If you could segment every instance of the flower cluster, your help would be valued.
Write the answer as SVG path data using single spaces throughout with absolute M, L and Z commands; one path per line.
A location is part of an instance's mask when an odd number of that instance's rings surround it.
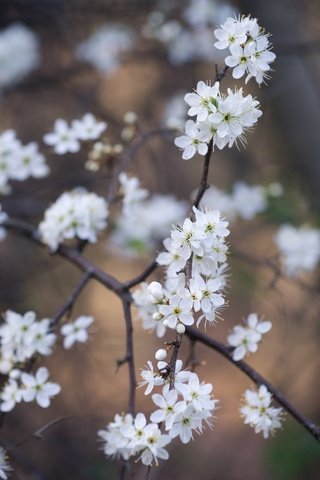
M 229 17 L 214 33 L 218 41 L 214 44 L 216 48 L 223 50 L 229 48 L 230 54 L 225 60 L 227 66 L 233 68 L 232 74 L 233 78 L 238 79 L 247 73 L 246 84 L 253 76 L 260 85 L 264 80 L 269 78 L 268 73 L 270 70 L 270 64 L 275 60 L 276 55 L 270 50 L 272 46 L 269 41 L 269 35 L 260 27 L 256 18 L 242 16 L 238 18 L 233 18 Z
M 175 145 L 183 150 L 182 158 L 187 160 L 193 157 L 197 152 L 201 155 L 205 155 L 208 150 L 208 145 L 211 141 L 213 146 L 222 149 L 226 146 L 231 147 L 239 138 L 243 143 L 245 140 L 244 133 L 255 124 L 262 113 L 259 109 L 259 102 L 250 95 L 244 96 L 242 89 L 233 91 L 229 88 L 227 95 L 221 93 L 219 81 L 212 86 L 208 85 L 204 81 L 199 81 L 195 92 L 186 94 L 185 101 L 190 107 L 188 112 L 189 116 L 196 116 L 196 121 L 188 120 L 185 125 L 185 134 L 175 139 Z
M 256 434 L 262 432 L 264 438 L 268 438 L 269 434 L 273 434 L 276 428 L 281 428 L 282 424 L 281 424 L 283 417 L 283 409 L 271 406 L 272 398 L 272 394 L 267 389 L 265 385 L 261 385 L 258 391 L 251 390 L 249 389 L 244 392 L 243 404 L 240 409 L 240 413 L 244 419 L 244 423 L 250 425 L 254 430 Z
M 214 0 L 190 0 L 181 11 L 181 21 L 177 17 L 176 5 L 172 2 L 166 6 L 165 11 L 156 10 L 151 12 L 142 28 L 142 34 L 148 39 L 154 39 L 160 42 L 166 48 L 169 62 L 173 65 L 178 66 L 190 62 L 197 61 L 212 62 L 217 61 L 217 54 L 212 47 L 212 29 L 225 18 L 234 12 L 234 7 L 226 2 L 217 2 Z M 170 15 L 170 8 L 172 9 L 173 15 Z
M 76 51 L 76 54 L 79 59 L 90 64 L 99 71 L 105 73 L 111 73 L 119 67 L 121 56 L 131 48 L 133 41 L 133 35 L 128 29 L 123 26 L 117 25 L 110 25 L 106 24 L 97 29 L 95 33 L 85 41 L 79 45 Z
M 289 276 L 293 277 L 302 272 L 314 270 L 320 259 L 320 230 L 307 227 L 303 227 L 297 228 L 291 225 L 283 224 L 279 229 L 275 237 L 275 242 L 280 251 L 282 265 L 285 273 Z
M 11 87 L 22 80 L 33 70 L 38 66 L 40 59 L 38 41 L 34 33 L 25 26 L 19 23 L 16 23 L 11 25 L 4 30 L 0 32 L 0 90 Z
M 72 191 L 63 193 L 56 201 L 53 205 L 46 210 L 43 221 L 39 224 L 39 231 L 43 242 L 49 246 L 52 251 L 55 251 L 64 240 L 76 238 L 93 243 L 97 242 L 97 234 L 106 227 L 108 214 L 108 205 L 105 200 L 94 193 L 90 193 L 82 189 L 76 189 Z
M 45 162 L 45 158 L 39 151 L 37 143 L 34 142 L 24 145 L 17 139 L 15 130 L 5 130 L 0 136 L 0 193 L 10 193 L 10 187 L 8 184 L 9 180 L 23 181 L 30 177 L 40 178 L 46 176 L 49 172 L 49 168 Z
M 46 144 L 54 147 L 55 153 L 62 155 L 68 152 L 74 153 L 79 151 L 81 146 L 80 141 L 88 141 L 97 140 L 106 129 L 107 127 L 107 123 L 96 119 L 93 114 L 87 113 L 80 119 L 76 119 L 72 121 L 70 127 L 64 119 L 57 119 L 54 124 L 54 131 L 44 135 L 43 139 Z
M 29 402 L 36 401 L 37 404 L 43 408 L 48 408 L 50 405 L 52 397 L 60 393 L 61 389 L 60 385 L 52 382 L 48 382 L 49 373 L 46 367 L 40 367 L 34 375 L 29 373 L 14 370 L 0 394 L 0 410 L 3 412 L 8 412 L 12 410 L 18 402 Z
M 256 215 L 265 211 L 268 205 L 268 198 L 270 194 L 269 187 L 264 187 L 257 185 L 249 185 L 243 182 L 236 182 L 233 186 L 231 193 L 227 193 L 212 186 L 206 191 L 200 204 L 201 205 L 206 205 L 211 208 L 216 208 L 220 210 L 223 215 L 225 215 L 228 220 L 231 221 L 238 217 L 247 220 L 252 220 Z
M 0 448 L 0 479 L 5 480 L 9 479 L 8 478 L 8 472 L 10 472 L 11 468 L 8 462 L 7 457 L 5 450 L 1 447 Z
M 262 335 L 266 333 L 270 330 L 272 326 L 271 322 L 267 321 L 259 321 L 257 314 L 251 313 L 246 320 L 246 325 L 245 327 L 238 325 L 233 328 L 233 333 L 229 335 L 227 339 L 230 346 L 234 347 L 232 355 L 234 360 L 238 361 L 245 357 L 249 353 L 253 353 L 257 351 L 258 345 L 262 339 Z
M 28 360 L 36 353 L 47 356 L 52 353 L 52 349 L 57 336 L 50 331 L 50 319 L 37 320 L 35 312 L 30 311 L 22 315 L 7 309 L 3 316 L 4 323 L 0 327 L 0 373 L 7 374 L 14 368 Z
M 182 369 L 182 361 L 178 360 L 175 367 L 174 388 L 170 388 L 170 366 L 164 362 L 158 362 L 158 373 L 155 372 L 152 363 L 148 361 L 148 369 L 141 372 L 143 380 L 140 385 L 148 385 L 145 394 L 149 394 L 155 386 L 162 386 L 162 394 L 156 393 L 152 395 L 153 403 L 158 407 L 150 416 L 151 423 L 147 423 L 146 416 L 139 412 L 134 419 L 131 415 L 116 415 L 114 421 L 110 423 L 105 430 L 100 430 L 98 434 L 105 442 L 104 449 L 105 455 L 120 457 L 126 460 L 132 456 L 137 456 L 146 465 L 152 465 L 153 462 L 158 463 L 158 459 L 169 459 L 169 454 L 163 447 L 169 444 L 173 438 L 179 437 L 182 443 L 188 443 L 193 437 L 194 432 L 201 434 L 205 424 L 211 427 L 212 423 L 212 417 L 217 401 L 211 395 L 213 385 L 200 382 L 197 374 Z M 161 424 L 163 429 L 165 433 L 161 432 Z
M 219 211 L 215 210 L 202 211 L 194 207 L 195 222 L 187 218 L 182 225 L 175 227 L 171 233 L 171 237 L 164 240 L 165 251 L 159 254 L 157 258 L 157 263 L 166 267 L 166 278 L 163 286 L 158 282 L 152 282 L 149 286 L 145 283 L 134 292 L 133 296 L 135 305 L 145 328 L 154 329 L 159 337 L 163 336 L 167 327 L 183 334 L 186 326 L 194 324 L 194 314 L 199 316 L 197 324 L 203 319 L 211 323 L 215 321 L 218 309 L 224 305 L 224 299 L 221 293 L 226 284 L 226 256 L 228 248 L 225 242 L 225 237 L 229 235 L 228 223 L 221 219 Z M 188 261 L 191 266 L 191 276 L 188 280 L 184 272 Z
M 135 177 L 130 177 L 125 173 L 120 173 L 119 180 L 120 185 L 119 194 L 122 199 L 122 210 L 121 215 L 117 217 L 115 228 L 111 235 L 110 242 L 117 250 L 121 249 L 121 254 L 126 253 L 129 257 L 140 254 L 155 246 L 167 235 L 171 225 L 181 220 L 184 216 L 187 210 L 187 206 L 184 201 L 179 201 L 174 197 L 170 195 L 162 195 L 158 194 L 149 197 L 149 191 L 140 187 L 140 180 Z M 153 214 L 157 211 L 157 215 Z

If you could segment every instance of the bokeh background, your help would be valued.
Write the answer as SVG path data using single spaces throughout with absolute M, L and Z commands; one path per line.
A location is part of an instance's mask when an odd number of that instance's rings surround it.
M 13 193 L 1 197 L 2 208 L 13 216 L 38 224 L 48 205 L 63 191 L 81 185 L 105 195 L 108 185 L 108 172 L 93 173 L 84 168 L 88 152 L 57 157 L 42 142 L 43 134 L 50 131 L 56 117 L 71 120 L 89 111 L 108 122 L 108 136 L 113 143 L 122 142 L 123 116 L 127 111 L 136 111 L 142 129 L 153 129 L 163 125 L 166 104 L 173 96 L 191 91 L 199 79 L 208 80 L 214 77 L 214 64 L 223 65 L 223 57 L 213 48 L 212 25 L 199 22 L 194 34 L 184 15 L 190 1 L 96 0 L 0 0 L 0 28 L 4 29 L 16 22 L 23 23 L 37 35 L 41 54 L 39 66 L 18 84 L 5 86 L 0 93 L 0 130 L 14 128 L 22 142 L 38 141 L 51 169 L 51 175 L 44 179 L 13 183 Z M 294 404 L 315 421 L 320 421 L 319 346 L 320 330 L 318 297 L 281 278 L 274 282 L 272 271 L 244 261 L 231 253 L 233 248 L 262 259 L 276 253 L 273 237 L 278 225 L 284 222 L 319 226 L 320 174 L 320 6 L 318 1 L 272 0 L 212 2 L 218 24 L 234 13 L 252 14 L 271 33 L 277 59 L 269 85 L 258 88 L 251 81 L 244 91 L 256 95 L 262 104 L 263 115 L 253 133 L 248 134 L 248 147 L 214 152 L 209 183 L 228 191 L 236 179 L 263 185 L 277 181 L 283 185 L 284 194 L 273 201 L 265 214 L 250 222 L 238 221 L 232 226 L 228 304 L 218 325 L 208 328 L 208 332 L 223 342 L 234 325 L 254 310 L 272 321 L 274 326 L 256 355 L 249 358 L 250 364 L 274 383 Z M 73 315 L 88 314 L 96 318 L 88 344 L 67 352 L 58 346 L 50 359 L 45 359 L 53 379 L 62 385 L 62 392 L 47 411 L 35 405 L 20 405 L 5 420 L 1 435 L 7 443 L 16 444 L 53 418 L 68 415 L 72 417 L 46 432 L 44 441 L 33 439 L 14 451 L 12 479 L 117 479 L 118 465 L 105 459 L 95 433 L 127 406 L 127 367 L 123 366 L 116 374 L 116 359 L 122 356 L 125 348 L 124 325 L 120 302 L 110 293 L 93 281 L 85 290 L 74 308 Z M 202 363 L 198 368 L 199 377 L 213 383 L 215 395 L 220 401 L 214 428 L 185 446 L 173 443 L 169 459 L 153 471 L 152 479 L 251 480 L 294 480 L 319 478 L 320 450 L 315 440 L 288 416 L 283 429 L 273 438 L 265 440 L 242 423 L 238 411 L 242 392 L 252 384 L 243 374 L 214 352 L 197 345 L 196 356 Z M 53 316 L 81 275 L 75 268 L 11 233 L 0 245 L 0 308 L 22 312 L 35 309 L 40 318 Z M 129 168 L 151 192 L 172 193 L 179 199 L 189 200 L 200 179 L 202 163 L 198 157 L 185 163 L 169 135 L 152 139 L 141 148 Z M 131 31 L 131 46 L 123 53 L 118 67 L 112 71 L 101 72 L 76 57 L 76 47 L 105 23 Z M 106 235 L 97 246 L 88 247 L 85 254 L 102 268 L 123 280 L 138 274 L 152 257 L 152 252 L 139 257 L 122 256 L 109 249 Z M 179 43 L 173 55 L 170 28 L 165 42 L 144 34 L 150 13 L 161 10 L 168 19 L 180 22 L 191 34 Z M 142 368 L 154 353 L 160 342 L 135 322 L 135 349 L 137 369 Z M 148 412 L 152 409 L 151 401 L 137 390 L 138 409 Z M 319 271 L 303 278 L 311 285 L 319 283 Z M 230 75 L 223 82 L 224 89 L 235 84 Z M 143 478 L 144 470 L 134 466 L 138 479 Z M 188 340 L 181 355 L 188 357 Z M 191 52 L 182 53 L 187 46 Z

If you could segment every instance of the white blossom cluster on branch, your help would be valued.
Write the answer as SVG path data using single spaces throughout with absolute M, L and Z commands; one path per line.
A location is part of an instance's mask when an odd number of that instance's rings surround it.
M 225 18 L 234 13 L 234 8 L 229 3 L 212 0 L 190 0 L 181 10 L 181 18 L 177 18 L 177 5 L 173 1 L 166 5 L 165 13 L 159 9 L 151 12 L 148 16 L 142 28 L 142 34 L 147 40 L 152 39 L 160 42 L 166 50 L 168 59 L 171 65 L 177 67 L 186 63 L 198 61 L 211 62 L 217 61 L 217 56 L 220 57 L 219 52 L 215 52 L 212 47 L 213 37 L 213 28 Z M 175 15 L 171 15 L 171 9 Z
M 23 181 L 30 177 L 39 178 L 46 176 L 49 172 L 49 168 L 46 163 L 44 155 L 39 152 L 38 144 L 34 142 L 31 142 L 24 146 L 16 136 L 16 132 L 13 130 L 6 130 L 0 134 L 0 193 L 9 193 L 11 188 L 8 182 L 13 180 L 18 181 Z
M 272 46 L 269 41 L 269 35 L 260 27 L 256 18 L 242 16 L 238 18 L 229 18 L 214 32 L 217 39 L 214 45 L 219 49 L 225 49 L 229 48 L 230 55 L 225 58 L 225 64 L 229 67 L 233 68 L 232 73 L 233 78 L 238 79 L 247 74 L 245 81 L 246 84 L 251 78 L 255 78 L 258 84 L 261 84 L 264 80 L 269 78 L 270 64 L 275 60 L 276 55 L 270 50 Z
M 47 244 L 52 251 L 55 251 L 64 240 L 69 240 L 75 238 L 93 243 L 97 242 L 97 234 L 107 227 L 108 205 L 104 198 L 83 189 L 76 189 L 72 191 L 63 193 L 45 212 L 44 219 L 39 225 L 39 231 L 43 242 Z
M 55 153 L 62 155 L 68 152 L 75 153 L 79 151 L 81 147 L 81 142 L 88 141 L 97 140 L 106 129 L 107 127 L 107 123 L 103 121 L 99 121 L 90 113 L 86 113 L 82 118 L 73 120 L 70 125 L 63 119 L 57 119 L 54 124 L 54 131 L 44 135 L 43 139 L 46 144 L 54 147 Z
M 234 347 L 232 354 L 234 360 L 237 361 L 243 359 L 247 354 L 257 352 L 258 344 L 262 341 L 262 336 L 270 330 L 272 326 L 271 322 L 267 321 L 260 321 L 256 313 L 251 313 L 246 320 L 246 326 L 236 325 L 233 330 L 233 332 L 229 335 L 227 339 L 230 346 Z
M 156 393 L 152 395 L 152 401 L 158 408 L 150 414 L 150 423 L 148 423 L 144 414 L 138 413 L 134 419 L 131 415 L 116 415 L 114 421 L 109 423 L 105 430 L 101 430 L 97 433 L 105 442 L 104 451 L 107 456 L 120 457 L 126 460 L 131 456 L 136 456 L 146 465 L 158 464 L 158 459 L 169 459 L 169 454 L 163 447 L 169 444 L 174 438 L 179 437 L 182 443 L 189 443 L 193 438 L 193 433 L 201 434 L 206 426 L 212 427 L 212 418 L 217 402 L 212 396 L 212 385 L 200 382 L 197 374 L 182 369 L 182 361 L 178 360 L 175 365 L 174 388 L 170 388 L 169 379 L 169 373 L 170 369 L 167 363 L 162 361 L 158 362 L 158 370 L 154 371 L 152 363 L 148 362 L 148 369 L 141 372 L 143 380 L 141 386 L 148 385 L 145 394 L 150 394 L 155 386 L 162 387 L 162 393 Z M 162 433 L 161 424 L 164 431 Z
M 178 222 L 185 216 L 187 209 L 187 202 L 177 200 L 173 195 L 165 195 L 157 194 L 151 195 L 147 189 L 141 188 L 139 179 L 122 172 L 119 176 L 120 189 L 119 190 L 119 195 L 122 201 L 122 210 L 115 220 L 115 227 L 110 237 L 110 242 L 122 255 L 135 256 L 139 254 L 144 253 L 157 245 L 167 234 L 172 224 Z M 157 211 L 157 215 L 153 214 Z
M 22 315 L 8 309 L 3 315 L 3 322 L 0 328 L 0 374 L 9 376 L 0 394 L 0 411 L 5 412 L 11 411 L 17 403 L 36 401 L 41 407 L 46 408 L 50 405 L 51 398 L 60 392 L 60 387 L 57 383 L 48 382 L 49 374 L 47 367 L 40 367 L 34 375 L 28 372 L 28 363 L 36 356 L 48 356 L 52 354 L 54 346 L 57 340 L 57 335 L 53 332 L 54 324 L 48 319 L 37 320 L 35 312 L 30 311 Z M 64 348 L 69 349 L 76 342 L 85 343 L 88 338 L 87 330 L 94 320 L 91 316 L 80 316 L 73 322 L 64 323 L 61 328 Z
M 272 435 L 276 429 L 281 428 L 283 417 L 283 409 L 272 406 L 272 394 L 267 389 L 265 385 L 261 385 L 257 391 L 249 389 L 245 391 L 243 398 L 243 404 L 240 409 L 241 416 L 244 418 L 244 423 L 250 425 L 254 430 L 256 434 L 262 432 L 264 438 L 268 438 L 271 432 Z
M 261 110 L 259 110 L 259 102 L 250 95 L 244 96 L 242 89 L 232 91 L 229 88 L 226 95 L 220 92 L 220 83 L 216 82 L 212 87 L 203 81 L 199 81 L 195 92 L 186 94 L 185 101 L 190 107 L 188 112 L 189 116 L 196 116 L 196 121 L 188 120 L 185 125 L 185 134 L 176 138 L 175 145 L 183 150 L 182 158 L 186 160 L 191 159 L 197 152 L 201 155 L 206 155 L 209 142 L 221 149 L 227 146 L 230 148 L 238 139 L 244 144 L 246 131 L 250 130 L 262 114 Z
M 35 34 L 28 28 L 24 25 L 19 23 L 15 23 L 0 31 L 0 91 L 9 88 L 18 83 L 22 80 L 40 64 L 40 56 L 38 40 Z

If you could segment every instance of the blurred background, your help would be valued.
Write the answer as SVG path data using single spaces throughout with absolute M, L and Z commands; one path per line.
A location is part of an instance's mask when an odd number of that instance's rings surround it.
M 3 210 L 9 214 L 37 225 L 46 209 L 63 191 L 82 186 L 106 196 L 113 165 L 106 164 L 96 172 L 86 168 L 90 147 L 77 154 L 56 155 L 42 141 L 43 135 L 51 130 L 57 117 L 72 120 L 90 112 L 108 122 L 107 139 L 112 144 L 129 145 L 131 134 L 123 115 L 130 110 L 137 114 L 139 131 L 182 126 L 186 113 L 181 99 L 201 80 L 213 80 L 216 63 L 222 68 L 225 52 L 213 48 L 213 30 L 230 16 L 250 13 L 272 36 L 276 60 L 269 85 L 258 87 L 252 81 L 243 88 L 245 92 L 257 96 L 262 105 L 263 115 L 253 133 L 248 134 L 248 146 L 214 152 L 210 174 L 210 184 L 229 192 L 236 180 L 264 186 L 279 182 L 284 193 L 269 200 L 264 212 L 248 222 L 238 218 L 232 222 L 230 241 L 230 277 L 227 306 L 217 326 L 207 328 L 207 333 L 224 342 L 232 327 L 253 311 L 272 321 L 274 327 L 249 363 L 284 392 L 293 404 L 316 422 L 320 422 L 319 353 L 319 297 L 282 278 L 275 279 L 273 270 L 249 263 L 233 253 L 233 249 L 260 259 L 275 256 L 274 234 L 281 223 L 308 224 L 319 227 L 320 173 L 320 5 L 318 1 L 272 0 L 266 1 L 170 0 L 0 0 L 0 132 L 13 128 L 23 143 L 38 142 L 52 173 L 47 178 L 11 182 L 12 192 L 0 197 Z M 48 431 L 43 441 L 33 439 L 14 451 L 12 479 L 84 479 L 97 480 L 118 478 L 118 465 L 106 459 L 101 451 L 96 432 L 107 424 L 117 412 L 125 411 L 127 403 L 127 367 L 123 366 L 116 374 L 116 360 L 125 354 L 124 324 L 121 306 L 116 297 L 95 282 L 90 282 L 74 308 L 73 315 L 92 315 L 96 318 L 88 344 L 67 351 L 57 346 L 53 355 L 41 363 L 48 366 L 53 380 L 61 384 L 62 391 L 48 411 L 33 405 L 20 404 L 6 419 L 1 434 L 7 443 L 17 443 L 53 418 L 68 415 L 73 417 Z M 196 356 L 202 363 L 198 368 L 199 377 L 214 384 L 215 395 L 220 401 L 214 428 L 184 447 L 176 441 L 170 449 L 170 459 L 154 470 L 152 479 L 251 480 L 294 480 L 319 478 L 320 451 L 316 441 L 288 416 L 283 429 L 273 438 L 265 440 L 243 424 L 238 412 L 242 392 L 253 385 L 245 376 L 213 351 L 197 345 Z M 20 312 L 35 310 L 40 318 L 54 316 L 81 275 L 74 267 L 10 233 L 0 245 L 0 309 Z M 198 156 L 186 163 L 173 143 L 174 134 L 152 137 L 140 147 L 128 168 L 151 193 L 172 194 L 179 200 L 188 202 L 201 177 L 202 161 Z M 148 248 L 112 243 L 107 233 L 96 246 L 89 246 L 84 255 L 122 281 L 138 274 L 153 256 L 152 249 L 161 249 L 160 237 Z M 160 342 L 135 321 L 135 350 L 137 371 L 152 357 Z M 138 410 L 151 412 L 151 400 L 137 390 Z M 308 285 L 319 284 L 319 275 L 318 270 L 302 278 Z M 25 49 L 10 50 L 16 34 L 22 36 Z M 236 84 L 230 74 L 223 82 L 223 90 Z M 181 356 L 187 359 L 189 346 L 186 339 Z M 144 478 L 144 470 L 134 466 L 138 478 Z M 16 33 L 8 34 L 13 25 Z

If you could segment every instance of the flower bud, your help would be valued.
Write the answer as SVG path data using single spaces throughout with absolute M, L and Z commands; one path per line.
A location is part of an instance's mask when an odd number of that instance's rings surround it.
M 151 282 L 151 283 L 148 287 L 148 291 L 151 296 L 156 301 L 160 301 L 164 296 L 162 287 L 160 283 L 153 281 L 155 282 Z
M 162 316 L 163 317 L 161 313 L 159 312 L 154 312 L 152 316 L 153 320 L 157 321 L 161 320 Z
M 177 333 L 182 334 L 186 333 L 185 332 L 185 328 L 184 324 L 180 323 L 178 323 L 176 327 L 176 329 Z
M 136 113 L 131 111 L 129 111 L 125 113 L 123 119 L 125 123 L 130 124 L 134 124 L 136 122 L 138 118 Z
M 156 360 L 160 361 L 164 360 L 167 356 L 167 351 L 164 349 L 158 349 L 155 354 L 155 356 Z

